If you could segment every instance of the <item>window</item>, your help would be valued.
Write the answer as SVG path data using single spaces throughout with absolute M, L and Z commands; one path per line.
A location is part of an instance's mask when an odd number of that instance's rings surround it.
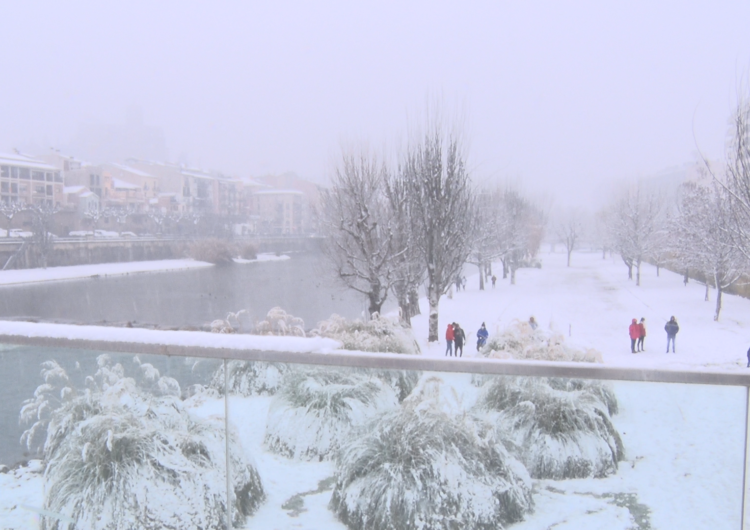
M 8 166 L 1 166 L 0 169 L 0 176 L 2 176 L 2 178 L 10 178 L 10 167 Z
M 27 168 L 18 168 L 19 173 L 19 177 L 20 179 L 29 180 L 30 178 L 30 170 Z
M 34 191 L 36 194 L 40 194 L 44 195 L 45 193 L 45 186 L 43 185 L 39 185 L 34 187 Z
M 44 173 L 39 171 L 32 171 L 31 176 L 32 174 L 32 180 L 43 181 L 45 180 Z
M 11 186 L 11 193 L 16 194 L 18 193 L 18 183 L 11 183 L 10 188 Z
M 54 181 L 57 182 L 62 183 L 63 181 L 63 179 L 60 173 L 58 172 L 57 171 L 54 175 Z
M 46 188 L 46 193 L 48 196 L 52 196 L 53 194 L 53 186 L 51 185 L 47 185 Z
M 45 178 L 47 182 L 52 182 L 53 180 L 53 174 L 51 173 L 45 173 Z
M 0 192 L 4 193 L 8 193 L 9 189 L 9 183 L 5 182 L 1 182 L 3 183 L 0 183 Z

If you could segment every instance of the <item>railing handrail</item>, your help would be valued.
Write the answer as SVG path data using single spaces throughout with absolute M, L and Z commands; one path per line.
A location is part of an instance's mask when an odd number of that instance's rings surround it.
M 734 372 L 703 370 L 674 370 L 621 367 L 595 363 L 508 360 L 481 358 L 452 358 L 386 353 L 360 352 L 338 349 L 318 349 L 287 351 L 283 349 L 258 349 L 248 348 L 218 340 L 225 335 L 202 332 L 180 332 L 179 338 L 169 331 L 139 330 L 131 331 L 153 331 L 151 335 L 159 340 L 136 341 L 109 339 L 95 339 L 72 336 L 66 337 L 53 334 L 16 332 L 9 330 L 8 324 L 24 328 L 30 324 L 23 322 L 0 322 L 0 343 L 33 346 L 79 349 L 95 351 L 221 359 L 274 362 L 359 368 L 428 371 L 479 374 L 542 377 L 555 377 L 642 382 L 741 386 L 750 387 L 750 372 Z M 185 333 L 190 333 L 205 344 L 207 338 L 216 338 L 217 343 L 225 342 L 221 346 L 191 345 L 184 344 Z M 289 337 L 279 337 L 279 346 L 288 341 Z M 84 330 L 87 326 L 71 326 Z

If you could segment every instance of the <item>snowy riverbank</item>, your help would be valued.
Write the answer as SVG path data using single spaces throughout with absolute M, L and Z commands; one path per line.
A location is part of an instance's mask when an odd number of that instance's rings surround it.
M 77 279 L 95 278 L 142 273 L 168 272 L 182 270 L 186 270 L 214 266 L 211 263 L 189 259 L 174 259 L 170 260 L 162 260 L 82 265 L 58 267 L 50 267 L 46 269 L 24 269 L 0 271 L 0 286 Z M 237 264 L 242 264 L 289 259 L 288 255 L 260 254 L 256 259 L 250 260 L 238 258 L 234 260 Z

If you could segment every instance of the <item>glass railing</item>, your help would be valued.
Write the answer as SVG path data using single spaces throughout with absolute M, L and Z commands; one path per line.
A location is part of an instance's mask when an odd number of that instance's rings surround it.
M 749 377 L 742 374 L 623 370 L 594 365 L 433 358 L 336 351 L 317 341 L 291 348 L 246 349 L 230 343 L 188 346 L 182 338 L 171 344 L 37 336 L 0 335 L 0 528 L 90 529 L 101 528 L 258 528 L 384 529 L 388 528 L 641 529 L 739 529 L 744 523 Z

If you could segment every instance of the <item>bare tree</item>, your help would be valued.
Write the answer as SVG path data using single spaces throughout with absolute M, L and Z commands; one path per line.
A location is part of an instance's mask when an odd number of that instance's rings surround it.
M 402 323 L 407 326 L 411 327 L 411 317 L 420 314 L 418 288 L 424 283 L 426 267 L 420 255 L 418 246 L 414 243 L 415 237 L 412 225 L 414 221 L 412 210 L 409 187 L 406 181 L 400 177 L 398 173 L 392 173 L 387 182 L 386 191 L 391 209 L 395 216 L 396 221 L 394 229 L 394 247 L 401 250 L 394 255 L 394 279 L 392 289 L 398 301 Z
M 6 237 L 10 237 L 12 222 L 15 215 L 22 211 L 23 211 L 24 207 L 22 203 L 16 202 L 12 202 L 10 203 L 2 203 L 0 206 L 0 212 L 7 220 L 7 225 Z
M 501 206 L 499 210 L 500 216 L 496 224 L 496 239 L 494 247 L 501 258 L 503 266 L 503 279 L 510 273 L 510 284 L 515 285 L 517 269 L 536 255 L 540 246 L 544 233 L 545 217 L 542 211 L 537 208 L 516 189 L 510 187 L 503 190 L 498 202 Z
M 395 259 L 403 249 L 395 247 L 398 241 L 395 236 L 396 217 L 390 206 L 386 192 L 387 171 L 384 166 L 380 165 L 375 157 L 364 151 L 356 154 L 345 152 L 335 172 L 331 189 L 324 192 L 321 198 L 321 229 L 326 236 L 325 253 L 334 266 L 337 279 L 349 288 L 364 294 L 368 300 L 370 314 L 379 313 L 396 278 L 394 271 Z
M 637 184 L 625 191 L 617 198 L 612 206 L 612 213 L 609 227 L 615 250 L 619 252 L 624 262 L 628 267 L 628 278 L 632 280 L 632 269 L 636 268 L 636 285 L 640 287 L 640 280 L 641 264 L 659 242 L 656 235 L 661 227 L 663 199 L 660 193 L 648 193 L 643 191 L 641 185 Z
M 33 240 L 40 259 L 42 268 L 47 268 L 48 256 L 53 244 L 54 235 L 50 232 L 55 214 L 61 209 L 57 205 L 43 204 L 24 205 L 23 209 L 31 214 L 32 218 L 33 232 Z
M 427 293 L 429 304 L 429 341 L 438 341 L 438 315 L 440 299 L 460 272 L 470 252 L 475 203 L 461 140 L 456 130 L 447 130 L 439 124 L 430 124 L 418 140 L 409 144 L 400 168 L 399 177 L 408 189 L 414 244 L 417 249 L 426 269 Z
M 566 248 L 567 258 L 567 267 L 570 267 L 571 255 L 573 251 L 579 243 L 582 236 L 583 228 L 583 218 L 581 212 L 576 209 L 571 209 L 563 213 L 557 224 L 557 235 L 563 242 Z
M 703 272 L 706 279 L 706 300 L 708 300 L 708 288 L 712 283 L 717 292 L 714 319 L 718 321 L 722 306 L 722 293 L 740 279 L 748 270 L 747 261 L 740 248 L 735 242 L 733 230 L 735 221 L 732 209 L 732 198 L 727 189 L 715 183 L 709 186 L 689 182 L 684 185 L 680 201 L 679 215 L 672 225 L 673 238 L 678 242 L 678 249 L 686 264 Z

